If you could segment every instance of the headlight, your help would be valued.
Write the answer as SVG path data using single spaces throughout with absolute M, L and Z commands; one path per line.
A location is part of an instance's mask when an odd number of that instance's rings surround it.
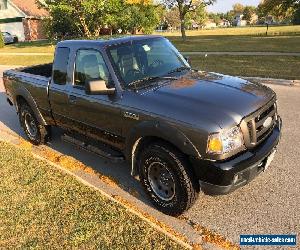
M 216 134 L 209 135 L 207 149 L 207 153 L 212 154 L 223 154 L 231 152 L 240 148 L 243 147 L 244 143 L 243 135 L 241 130 L 240 127 L 236 126 L 227 131 Z

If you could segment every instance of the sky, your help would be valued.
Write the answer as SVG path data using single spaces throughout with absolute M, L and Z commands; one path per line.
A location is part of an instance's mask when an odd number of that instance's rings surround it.
M 213 12 L 224 12 L 224 13 L 232 9 L 232 5 L 236 3 L 240 3 L 244 5 L 250 5 L 257 6 L 260 2 L 260 0 L 217 0 L 215 4 L 213 5 L 208 7 L 208 11 Z

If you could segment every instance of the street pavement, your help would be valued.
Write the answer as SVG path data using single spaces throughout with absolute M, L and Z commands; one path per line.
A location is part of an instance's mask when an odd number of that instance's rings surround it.
M 300 201 L 300 115 L 300 87 L 294 86 L 268 85 L 277 92 L 278 98 L 279 112 L 283 119 L 283 130 L 282 139 L 275 159 L 267 171 L 263 173 L 246 186 L 237 190 L 231 194 L 224 196 L 209 196 L 201 194 L 195 205 L 189 211 L 185 213 L 185 217 L 189 220 L 215 231 L 223 235 L 234 242 L 239 242 L 239 234 L 297 234 L 299 240 L 300 224 L 300 211 L 299 207 Z M 106 175 L 113 177 L 121 185 L 122 189 L 130 193 L 134 189 L 140 194 L 139 199 L 144 203 L 149 204 L 149 202 L 145 197 L 140 185 L 138 181 L 130 176 L 130 168 L 124 164 L 113 164 L 93 154 L 76 148 L 60 140 L 61 131 L 57 128 L 54 132 L 54 139 L 50 147 L 62 153 L 70 155 Z M 0 78 L 0 129 L 23 136 L 14 108 L 7 104 L 3 86 Z M 1 67 L 0 74 L 2 76 Z

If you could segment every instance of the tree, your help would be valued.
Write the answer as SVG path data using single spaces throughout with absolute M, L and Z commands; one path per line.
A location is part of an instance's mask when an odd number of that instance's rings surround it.
M 209 16 L 209 18 L 213 20 L 217 25 L 220 24 L 223 18 L 223 17 L 222 13 L 210 13 Z
M 256 7 L 252 6 L 245 6 L 243 13 L 244 17 L 243 15 L 243 19 L 247 21 L 248 24 L 251 23 L 253 15 L 256 13 Z
M 165 26 L 166 24 L 165 15 L 166 17 L 167 10 L 165 6 L 161 4 L 157 4 L 155 9 L 157 10 L 155 11 L 158 17 L 159 21 L 159 25 L 161 25 Z
M 121 9 L 121 0 L 112 0 L 108 1 L 104 0 L 44 0 L 45 4 L 43 7 L 49 11 L 50 15 L 50 19 L 48 19 L 48 26 L 53 29 L 48 32 L 51 33 L 56 33 L 59 35 L 83 35 L 89 37 L 98 36 L 102 28 L 114 21 L 116 15 Z
M 206 21 L 207 23 L 208 18 L 208 14 L 206 8 L 202 6 L 199 6 L 195 11 L 194 13 L 193 11 L 193 20 L 198 23 L 197 24 L 201 26 L 205 25 Z
M 72 11 L 69 7 L 63 4 L 59 5 L 53 5 L 55 4 L 51 5 L 46 9 L 50 12 L 50 17 L 43 20 L 43 27 L 46 35 L 50 38 L 58 38 L 60 39 L 66 37 L 70 37 L 83 36 L 84 34 L 83 30 L 81 27 L 79 22 L 73 18 Z
M 180 23 L 179 12 L 178 8 L 175 7 L 167 11 L 165 15 L 165 19 L 169 27 L 175 28 L 180 27 Z
M 133 34 L 137 34 L 137 31 L 142 31 L 147 34 L 151 33 L 158 24 L 159 22 L 159 17 L 155 7 L 151 4 L 138 3 L 134 3 L 132 4 L 131 3 L 123 5 L 122 15 L 118 16 L 117 21 L 118 27 L 122 29 L 123 33 L 129 32 Z
M 231 23 L 233 23 L 235 15 L 234 11 L 232 10 L 228 11 L 224 16 L 224 18 L 230 22 Z
M 163 0 L 165 4 L 168 8 L 172 8 L 177 7 L 179 12 L 179 16 L 180 22 L 181 31 L 182 39 L 185 40 L 186 40 L 186 33 L 185 29 L 186 21 L 186 17 L 188 13 L 196 11 L 198 7 L 205 7 L 212 4 L 217 0 Z
M 108 0 L 110 1 L 102 0 L 79 0 L 80 4 L 76 5 L 76 10 L 78 13 L 80 22 L 84 30 L 85 35 L 88 37 L 98 37 L 102 28 L 114 26 L 116 23 L 116 18 L 118 14 L 122 9 L 122 3 L 118 0 Z
M 260 13 L 260 17 L 262 15 L 266 16 L 268 15 L 272 15 L 274 16 L 280 21 L 287 19 L 292 19 L 294 23 L 295 21 L 297 24 L 297 15 L 300 11 L 300 0 L 264 0 L 258 7 Z
M 300 8 L 298 8 L 295 12 L 293 18 L 292 22 L 294 23 L 292 24 L 299 25 L 300 25 Z
M 242 14 L 244 10 L 245 7 L 241 4 L 239 3 L 237 3 L 233 5 L 232 8 L 235 15 L 238 14 Z
M 115 30 L 121 28 L 124 32 L 127 31 L 134 33 L 138 30 L 142 30 L 147 33 L 151 32 L 158 23 L 158 16 L 155 11 L 155 7 L 152 3 L 152 0 L 69 0 L 44 0 L 45 4 L 43 7 L 47 9 L 50 14 L 50 18 L 46 20 L 45 25 L 49 37 L 57 37 L 59 38 L 68 36 L 75 37 L 82 36 L 90 38 L 99 36 L 102 28 L 108 28 Z
M 295 10 L 297 10 L 300 6 L 300 0 L 264 0 L 260 5 L 264 6 L 265 11 L 270 11 L 277 7 L 280 7 L 281 11 L 286 11 L 290 8 L 292 8 Z

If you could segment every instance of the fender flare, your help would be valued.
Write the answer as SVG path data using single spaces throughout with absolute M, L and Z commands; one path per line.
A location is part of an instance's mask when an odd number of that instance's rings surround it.
M 126 159 L 132 162 L 131 171 L 132 176 L 137 174 L 136 157 L 136 150 L 139 146 L 143 138 L 150 137 L 155 137 L 163 140 L 170 143 L 176 147 L 182 152 L 187 155 L 196 157 L 201 158 L 199 151 L 197 149 L 185 134 L 175 127 L 170 124 L 164 122 L 152 121 L 146 121 L 139 123 L 136 127 L 132 128 L 126 141 L 126 148 L 125 153 Z
M 48 125 L 38 108 L 38 107 L 34 99 L 30 93 L 26 88 L 22 87 L 17 89 L 16 89 L 14 93 L 14 103 L 18 114 L 19 112 L 19 107 L 17 102 L 17 98 L 20 97 L 22 97 L 28 104 L 34 113 L 38 121 L 41 125 L 46 126 Z

